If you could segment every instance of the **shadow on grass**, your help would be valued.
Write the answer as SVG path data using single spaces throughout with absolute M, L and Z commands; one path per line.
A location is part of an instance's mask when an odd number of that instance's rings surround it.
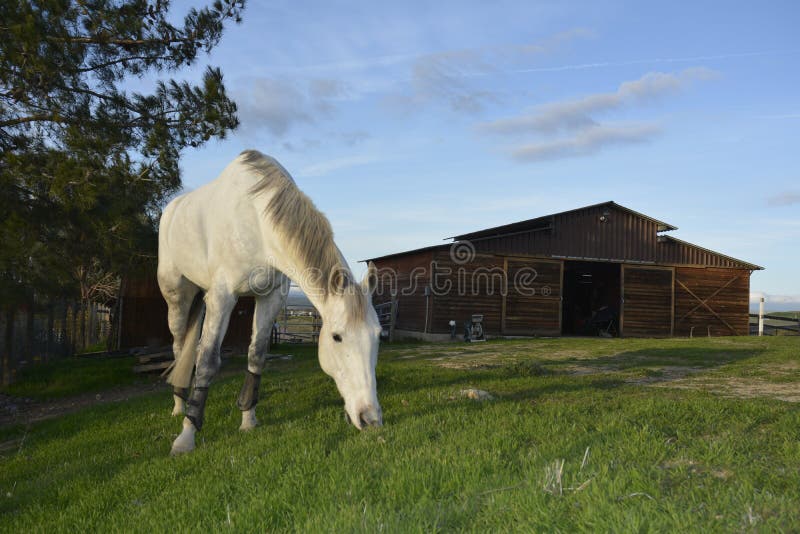
M 638 369 L 647 369 L 657 367 L 667 369 L 671 367 L 696 367 L 704 370 L 716 368 L 732 363 L 756 357 L 762 353 L 764 349 L 756 348 L 749 349 L 733 348 L 718 349 L 714 348 L 693 348 L 663 348 L 627 351 L 612 355 L 589 358 L 572 358 L 540 362 L 543 366 L 552 367 L 575 367 L 596 369 L 600 372 L 624 371 Z

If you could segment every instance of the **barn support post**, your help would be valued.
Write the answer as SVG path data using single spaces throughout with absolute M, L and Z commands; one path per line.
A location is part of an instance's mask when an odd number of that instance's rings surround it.
M 764 310 L 765 298 L 761 296 L 759 306 L 759 313 L 758 332 L 758 336 L 763 336 L 764 324 Z

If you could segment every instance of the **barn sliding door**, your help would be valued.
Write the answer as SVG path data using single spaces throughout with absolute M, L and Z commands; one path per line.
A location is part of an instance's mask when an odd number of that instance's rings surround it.
M 546 260 L 519 258 L 506 258 L 505 267 L 508 283 L 508 289 L 503 301 L 502 316 L 502 330 L 504 334 L 528 336 L 537 335 L 561 335 L 561 312 L 562 274 L 563 262 Z
M 620 318 L 621 334 L 627 337 L 667 337 L 673 335 L 674 319 L 674 269 L 669 267 L 639 266 L 623 265 L 622 274 L 622 309 Z

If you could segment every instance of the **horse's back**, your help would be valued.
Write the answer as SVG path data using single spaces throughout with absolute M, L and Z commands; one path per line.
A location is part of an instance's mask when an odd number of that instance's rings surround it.
M 243 274 L 237 271 L 254 268 L 263 250 L 259 212 L 250 190 L 259 183 L 259 177 L 239 156 L 230 163 L 216 179 L 172 200 L 163 211 L 159 227 L 159 269 L 174 268 L 200 287 L 207 287 L 219 272 L 233 279 Z

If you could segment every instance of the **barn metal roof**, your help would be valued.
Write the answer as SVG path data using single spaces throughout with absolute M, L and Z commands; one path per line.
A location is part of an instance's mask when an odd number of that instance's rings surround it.
M 719 267 L 759 270 L 764 268 L 663 234 L 678 228 L 611 201 L 609 201 L 508 224 L 458 235 L 447 239 L 472 242 L 478 252 L 505 255 L 528 255 L 543 257 L 634 263 Z M 449 243 L 371 258 L 371 260 L 380 260 L 451 247 Z M 606 215 L 612 220 L 609 224 Z
M 653 222 L 657 224 L 659 232 L 677 230 L 677 227 L 651 217 L 611 201 L 605 202 L 555 213 L 492 228 L 480 230 L 464 234 L 458 235 L 447 239 L 462 240 L 470 240 L 481 239 L 491 237 L 500 237 L 519 232 L 525 232 L 540 229 L 546 229 L 554 217 L 561 216 L 588 209 L 605 207 L 614 208 Z

